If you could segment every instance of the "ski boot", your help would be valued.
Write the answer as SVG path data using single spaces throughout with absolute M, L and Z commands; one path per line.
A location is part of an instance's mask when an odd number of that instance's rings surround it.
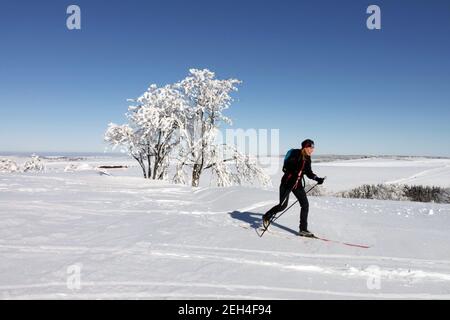
M 268 212 L 267 213 L 263 215 L 263 228 L 266 229 L 267 229 L 270 224 L 271 220 L 273 216 L 273 215 Z
M 307 237 L 314 238 L 315 236 L 314 234 L 307 230 L 300 230 L 299 235 L 299 236 L 303 237 Z

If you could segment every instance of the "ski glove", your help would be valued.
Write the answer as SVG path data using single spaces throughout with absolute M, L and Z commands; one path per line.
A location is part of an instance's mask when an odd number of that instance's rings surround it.
M 316 180 L 318 184 L 319 185 L 323 184 L 323 183 L 325 179 L 326 178 L 322 178 L 316 177 L 315 181 Z

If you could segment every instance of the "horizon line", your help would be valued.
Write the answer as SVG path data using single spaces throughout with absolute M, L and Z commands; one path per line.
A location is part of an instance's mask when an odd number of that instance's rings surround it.
M 34 154 L 39 155 L 39 153 L 44 154 L 62 154 L 60 155 L 69 154 L 75 155 L 80 154 L 84 154 L 88 155 L 90 154 L 94 155 L 94 154 L 98 155 L 102 154 L 109 155 L 121 155 L 128 156 L 127 152 L 111 151 L 103 151 L 105 152 L 97 151 L 0 151 L 0 156 L 9 156 L 29 154 L 30 156 Z M 450 159 L 450 156 L 440 155 L 422 155 L 400 154 L 385 154 L 363 153 L 349 153 L 345 154 L 341 153 L 318 153 L 313 156 L 353 156 L 376 157 L 414 157 L 437 158 L 441 158 Z M 276 155 L 271 155 L 269 156 L 276 157 L 281 157 L 285 155 L 284 153 Z M 264 157 L 269 155 L 263 155 L 258 157 Z

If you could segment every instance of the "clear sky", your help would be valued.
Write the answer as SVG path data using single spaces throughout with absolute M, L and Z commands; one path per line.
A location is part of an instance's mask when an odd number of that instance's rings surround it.
M 0 2 L 0 151 L 104 151 L 103 134 L 109 122 L 123 123 L 128 104 L 125 99 L 138 97 L 152 82 L 162 85 L 180 80 L 186 76 L 189 68 L 209 68 L 221 78 L 234 77 L 244 81 L 228 114 L 233 119 L 235 128 L 280 128 L 281 151 L 298 146 L 303 139 L 309 137 L 315 140 L 317 153 L 431 155 L 450 156 L 450 0 L 331 1 L 199 0 L 119 1 L 85 0 L 23 1 Z M 71 3 L 81 6 L 82 30 L 71 31 L 66 28 L 66 9 Z M 375 3 L 381 7 L 382 30 L 368 30 L 366 26 L 366 7 Z

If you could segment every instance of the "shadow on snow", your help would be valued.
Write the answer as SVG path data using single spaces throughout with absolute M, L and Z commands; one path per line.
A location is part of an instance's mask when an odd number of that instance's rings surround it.
M 258 232 L 258 229 L 262 228 L 262 218 L 263 214 L 259 213 L 249 212 L 234 211 L 230 213 L 229 212 L 230 217 L 245 223 L 247 228 L 247 226 L 253 229 Z M 290 228 L 282 225 L 276 222 L 272 222 L 271 227 L 276 227 L 294 235 L 298 235 L 297 231 Z

